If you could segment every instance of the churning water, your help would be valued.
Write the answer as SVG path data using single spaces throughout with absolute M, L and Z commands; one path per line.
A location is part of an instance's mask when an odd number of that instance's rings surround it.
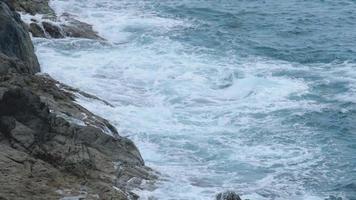
M 94 94 L 112 103 L 115 107 L 109 107 L 94 101 L 78 100 L 81 104 L 112 122 L 122 134 L 134 140 L 148 165 L 162 173 L 162 179 L 155 191 L 138 191 L 142 199 L 176 199 L 183 200 L 213 199 L 217 192 L 233 189 L 246 198 L 254 200 L 275 199 L 324 199 L 332 195 L 346 199 L 356 199 L 356 2 L 351 0 L 169 0 L 51 0 L 51 6 L 59 13 L 68 12 L 91 24 L 108 43 L 81 39 L 65 39 L 57 40 L 35 39 L 35 45 L 43 70 L 58 80 Z

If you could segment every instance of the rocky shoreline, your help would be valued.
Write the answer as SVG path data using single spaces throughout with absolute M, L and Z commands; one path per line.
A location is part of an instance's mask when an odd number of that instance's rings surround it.
M 105 103 L 110 106 L 108 102 L 59 82 L 45 74 L 41 74 L 40 66 L 34 51 L 31 37 L 57 38 L 74 37 L 105 41 L 93 29 L 91 25 L 77 20 L 76 16 L 66 13 L 59 16 L 49 6 L 49 0 L 0 0 L 0 200 L 25 199 L 61 199 L 65 200 L 84 199 L 93 199 L 131 200 L 140 198 L 131 190 L 152 188 L 158 177 L 156 172 L 146 166 L 135 144 L 130 140 L 119 135 L 116 129 L 107 120 L 97 116 L 75 102 L 76 98 L 80 96 Z M 217 195 L 216 200 L 241 200 L 235 192 L 227 191 Z
M 75 19 L 71 15 L 64 16 L 69 23 L 62 25 L 46 0 L 35 1 L 19 0 L 0 0 L 0 7 L 0 150 L 0 199 L 120 199 L 124 200 L 139 198 L 130 190 L 141 187 L 141 182 L 152 182 L 157 178 L 154 172 L 146 166 L 138 150 L 132 141 L 119 135 L 116 129 L 106 120 L 94 114 L 74 102 L 77 94 L 96 100 L 100 99 L 58 82 L 47 75 L 40 74 L 40 67 L 30 38 L 29 31 L 35 36 L 57 38 L 68 37 L 79 37 L 102 40 L 93 30 L 91 26 Z M 32 21 L 28 24 L 23 23 L 18 12 L 24 12 L 32 15 L 39 14 L 46 15 L 49 21 L 44 22 Z

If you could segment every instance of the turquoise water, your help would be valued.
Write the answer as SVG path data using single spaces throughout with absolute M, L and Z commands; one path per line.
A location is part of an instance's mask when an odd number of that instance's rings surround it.
M 111 108 L 94 101 L 78 99 L 79 103 L 108 119 L 117 126 L 121 134 L 134 140 L 148 165 L 163 174 L 154 191 L 137 191 L 143 199 L 213 199 L 216 193 L 229 189 L 235 190 L 244 198 L 257 199 L 325 199 L 331 195 L 345 199 L 356 199 L 356 2 L 344 0 L 335 1 L 319 0 L 299 1 L 265 0 L 246 1 L 240 0 L 173 0 L 169 1 L 139 0 L 124 1 L 102 0 L 52 0 L 51 5 L 58 13 L 67 12 L 78 15 L 81 20 L 91 23 L 101 36 L 107 39 L 108 43 L 69 38 L 61 40 L 35 39 L 35 45 L 43 70 L 61 81 L 95 94 L 116 106 Z

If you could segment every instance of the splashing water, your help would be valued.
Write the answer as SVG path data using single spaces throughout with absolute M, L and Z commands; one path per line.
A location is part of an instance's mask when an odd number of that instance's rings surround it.
M 323 199 L 331 195 L 356 200 L 356 75 L 355 71 L 356 65 L 356 5 L 354 1 L 280 1 L 261 1 L 201 0 L 197 1 L 113 0 L 51 0 L 51 6 L 59 13 L 67 12 L 78 15 L 80 20 L 90 23 L 109 42 L 105 43 L 89 40 L 68 38 L 59 40 L 35 39 L 36 50 L 43 70 L 61 81 L 97 95 L 113 104 L 115 108 L 78 98 L 79 103 L 109 120 L 118 127 L 121 134 L 131 138 L 139 148 L 147 165 L 163 174 L 155 191 L 137 191 L 142 199 L 213 199 L 216 193 L 229 189 L 235 190 L 244 198 L 257 199 Z

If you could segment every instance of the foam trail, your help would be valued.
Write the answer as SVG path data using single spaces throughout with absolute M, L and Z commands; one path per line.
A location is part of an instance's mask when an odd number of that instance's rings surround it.
M 59 13 L 68 12 L 76 14 L 79 19 L 92 24 L 102 37 L 108 39 L 109 45 L 93 41 L 69 38 L 61 40 L 35 39 L 35 46 L 43 70 L 59 80 L 94 94 L 110 102 L 114 107 L 78 98 L 79 103 L 108 119 L 117 126 L 121 134 L 132 138 L 139 148 L 147 164 L 162 173 L 162 179 L 155 191 L 137 191 L 143 199 L 212 199 L 216 193 L 229 189 L 237 190 L 244 198 L 260 200 L 269 199 L 323 199 L 329 195 L 343 196 L 344 192 L 333 190 L 337 181 L 343 183 L 355 164 L 342 165 L 346 158 L 354 156 L 343 148 L 353 148 L 334 141 L 344 140 L 332 130 L 346 125 L 338 120 L 333 127 L 325 128 L 333 116 L 348 118 L 353 109 L 349 106 L 355 97 L 347 92 L 353 89 L 356 82 L 353 71 L 353 62 L 329 64 L 337 67 L 326 69 L 323 63 L 302 64 L 297 62 L 283 61 L 274 57 L 251 54 L 247 56 L 238 54 L 241 42 L 236 42 L 235 33 L 224 27 L 235 27 L 235 15 L 229 14 L 229 9 L 215 10 L 211 8 L 193 9 L 183 3 L 173 1 L 178 5 L 172 6 L 155 1 L 117 1 L 101 0 L 97 1 L 51 0 L 51 6 Z M 332 88 L 327 84 L 346 84 L 351 87 L 342 92 Z M 225 40 L 232 41 L 229 45 L 237 50 L 226 49 Z M 338 111 L 340 105 L 344 107 L 343 114 Z M 336 74 L 346 75 L 341 80 Z M 220 41 L 212 43 L 217 36 Z M 215 29 L 220 32 L 208 32 Z

